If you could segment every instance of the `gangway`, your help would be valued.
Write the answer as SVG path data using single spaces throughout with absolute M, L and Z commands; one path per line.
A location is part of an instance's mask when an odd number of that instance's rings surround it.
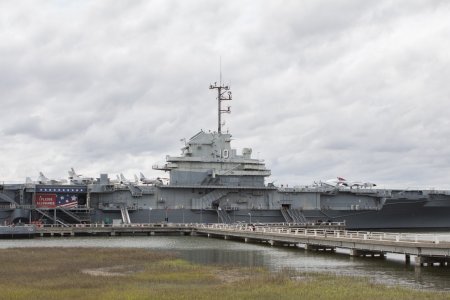
M 67 209 L 62 207 L 58 207 L 59 210 L 63 212 L 70 217 L 75 220 L 79 223 L 86 222 L 90 220 L 90 218 L 86 218 L 82 219 L 80 216 L 73 212 Z
M 227 224 L 232 223 L 231 218 L 228 213 L 224 210 L 220 208 L 218 208 L 217 211 L 217 213 L 221 223 Z
M 124 224 L 130 224 L 131 222 L 127 207 L 124 205 L 123 205 L 120 207 L 121 211 L 122 220 Z
M 291 217 L 295 223 L 307 223 L 307 220 L 303 213 L 298 209 L 288 209 L 286 210 L 288 214 Z
M 281 213 L 282 213 L 284 220 L 285 218 L 286 223 L 293 223 L 294 221 L 290 215 L 289 216 L 288 209 L 284 207 L 281 208 Z
M 49 219 L 55 223 L 58 223 L 62 225 L 63 226 L 67 227 L 70 226 L 63 222 L 64 221 L 59 218 L 55 216 L 53 216 L 47 212 L 44 211 L 44 210 L 37 208 L 34 210 L 38 212 L 42 215 Z

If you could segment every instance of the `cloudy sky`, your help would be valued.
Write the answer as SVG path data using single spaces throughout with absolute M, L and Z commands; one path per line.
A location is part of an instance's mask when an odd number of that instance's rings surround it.
M 49 177 L 64 178 L 71 166 L 84 175 L 97 176 L 100 172 L 114 174 L 122 172 L 128 177 L 142 170 L 148 177 L 162 175 L 151 166 L 165 160 L 165 155 L 180 155 L 181 138 L 189 138 L 201 129 L 216 130 L 216 95 L 208 89 L 210 83 L 218 80 L 220 56 L 224 81 L 233 88 L 232 115 L 227 115 L 225 128 L 233 134 L 235 148 L 251 147 L 255 157 L 263 158 L 273 174 L 267 181 L 295 185 L 342 176 L 350 180 L 372 181 L 385 186 L 450 188 L 450 1 L 362 1 L 358 0 L 328 1 L 313 0 L 273 1 L 169 1 L 86 1 L 12 1 L 0 0 L 0 181 L 22 181 L 27 175 L 36 178 L 40 170 Z

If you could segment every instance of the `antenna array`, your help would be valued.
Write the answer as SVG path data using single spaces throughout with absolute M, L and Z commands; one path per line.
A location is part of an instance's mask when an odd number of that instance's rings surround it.
M 228 101 L 232 100 L 232 94 L 230 90 L 229 86 L 222 85 L 221 81 L 218 86 L 216 81 L 214 85 L 210 85 L 209 89 L 217 89 L 218 111 L 218 132 L 220 135 L 222 124 L 221 119 L 221 115 L 225 113 L 231 113 L 230 106 L 226 106 L 228 107 L 226 109 L 222 109 L 222 101 Z

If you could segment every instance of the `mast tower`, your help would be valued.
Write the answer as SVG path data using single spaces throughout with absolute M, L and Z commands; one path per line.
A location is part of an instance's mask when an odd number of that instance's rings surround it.
M 229 86 L 223 85 L 220 77 L 220 81 L 218 86 L 216 81 L 213 86 L 212 83 L 209 87 L 209 89 L 217 89 L 218 111 L 218 134 L 221 134 L 222 121 L 221 120 L 221 115 L 225 113 L 231 113 L 230 107 L 229 105 L 226 109 L 222 109 L 222 101 L 228 101 L 232 100 L 232 94 Z

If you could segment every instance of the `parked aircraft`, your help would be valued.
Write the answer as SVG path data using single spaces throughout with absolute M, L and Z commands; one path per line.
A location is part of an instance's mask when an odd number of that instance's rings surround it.
M 32 184 L 36 184 L 39 182 L 33 181 L 30 177 L 26 177 L 26 182 L 24 182 L 28 185 Z
M 67 182 L 67 180 L 63 179 L 58 180 L 56 179 L 50 179 L 45 176 L 42 172 L 39 172 L 39 176 L 37 180 L 37 183 L 40 184 L 51 184 L 55 185 L 68 183 Z M 29 177 L 28 179 L 30 179 Z
M 376 186 L 376 185 L 375 183 L 365 182 L 364 184 L 363 182 L 363 187 L 366 188 L 372 188 Z
M 110 183 L 115 184 L 121 184 L 121 179 L 120 181 L 119 175 L 116 175 L 116 179 L 110 179 Z
M 128 180 L 121 172 L 120 177 L 120 183 L 123 184 L 129 184 L 131 183 L 130 180 Z
M 376 186 L 376 184 L 374 183 L 368 182 L 364 182 L 357 181 L 353 182 L 348 182 L 348 186 L 351 188 L 372 188 Z
M 156 179 L 152 179 L 146 178 L 142 172 L 140 174 L 140 181 L 145 184 L 149 185 L 150 184 L 155 185 L 159 185 L 163 184 L 163 182 L 161 178 L 157 177 Z
M 73 167 L 68 171 L 69 177 L 69 179 L 72 184 L 89 184 L 94 182 L 94 178 L 88 177 L 82 176 L 84 175 L 78 174 L 76 173 Z
M 368 182 L 353 181 L 349 181 L 342 177 L 338 177 L 335 179 L 331 179 L 324 181 L 314 182 L 315 185 L 336 187 L 343 186 L 353 188 L 371 188 L 376 186 L 376 184 Z
M 348 184 L 347 180 L 341 177 L 337 177 L 336 179 L 329 179 L 323 182 L 324 181 L 319 181 L 319 183 L 318 184 L 322 186 L 323 185 L 334 187 L 343 186 L 348 186 Z

